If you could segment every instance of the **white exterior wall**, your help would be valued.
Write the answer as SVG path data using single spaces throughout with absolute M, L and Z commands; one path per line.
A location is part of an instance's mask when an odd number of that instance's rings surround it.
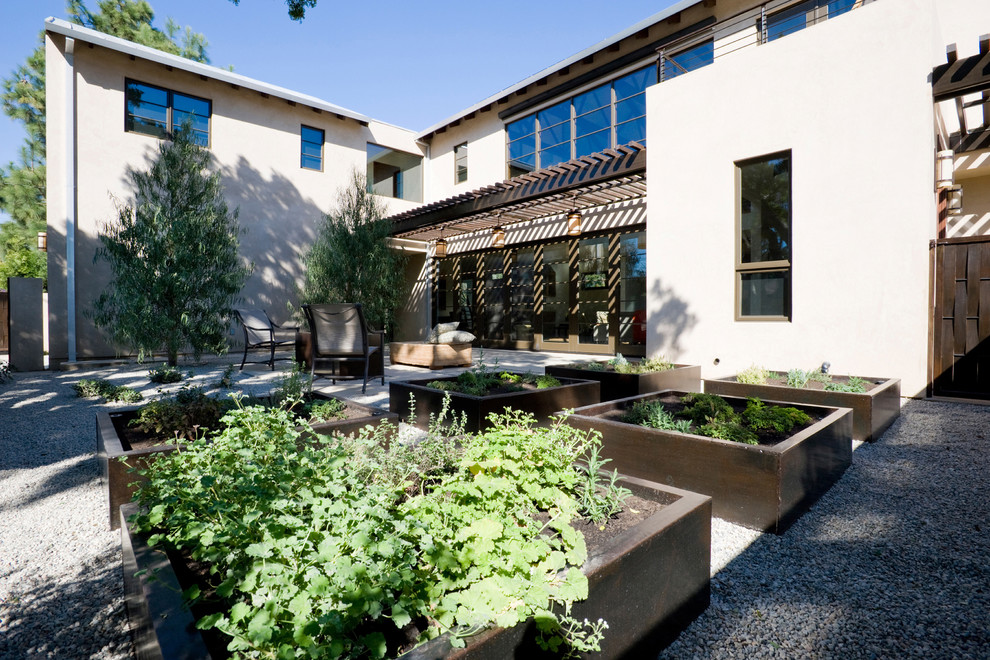
M 929 77 L 932 61 L 934 3 L 930 0 L 888 0 L 875 3 L 774 42 L 723 58 L 714 64 L 648 90 L 648 354 L 665 353 L 678 361 L 702 364 L 704 378 L 728 376 L 755 363 L 772 369 L 811 368 L 829 360 L 835 373 L 900 377 L 904 395 L 923 394 L 927 380 L 929 293 L 928 241 L 935 234 L 933 113 Z M 792 168 L 792 322 L 735 321 L 736 161 L 790 149 Z
M 77 42 L 75 49 L 76 162 L 84 165 L 76 168 L 78 222 L 76 236 L 78 358 L 109 357 L 115 353 L 83 314 L 110 280 L 105 264 L 93 265 L 93 254 L 99 246 L 98 227 L 116 216 L 115 201 L 131 204 L 134 192 L 126 175 L 128 168 L 145 169 L 157 153 L 159 139 L 124 130 L 124 87 L 126 78 L 211 100 L 210 150 L 222 178 L 229 209 L 239 209 L 239 225 L 247 231 L 241 238 L 240 255 L 255 268 L 242 293 L 246 304 L 266 308 L 277 322 L 288 318 L 287 302 L 296 303 L 295 286 L 302 284 L 302 258 L 315 237 L 320 216 L 334 206 L 338 190 L 350 183 L 352 170 L 365 174 L 367 141 L 422 155 L 411 131 L 373 122 L 369 126 L 278 99 L 178 70 L 168 71 L 163 65 Z M 65 111 L 63 37 L 49 34 L 47 50 L 54 83 L 48 86 L 49 134 L 55 149 L 49 153 L 52 164 L 64 162 Z M 56 234 L 49 255 L 64 253 L 65 211 L 68 196 L 64 168 L 54 167 L 48 173 L 50 231 Z M 300 168 L 300 126 L 304 125 L 325 130 L 323 172 Z M 54 360 L 65 359 L 66 293 L 53 283 L 51 314 L 53 333 L 52 355 Z M 382 197 L 390 214 L 416 207 L 416 203 Z
M 505 180 L 507 175 L 505 161 L 506 146 L 504 126 L 495 111 L 488 111 L 473 119 L 433 137 L 430 146 L 431 156 L 427 166 L 429 181 L 429 198 L 426 202 L 437 201 Z M 468 177 L 466 182 L 455 184 L 455 172 L 454 147 L 465 142 L 468 144 Z

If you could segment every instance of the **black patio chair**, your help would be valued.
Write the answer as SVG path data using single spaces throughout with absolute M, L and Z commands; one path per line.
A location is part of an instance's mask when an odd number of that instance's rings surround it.
M 235 308 L 234 312 L 241 324 L 244 331 L 244 354 L 240 368 L 241 371 L 247 362 L 248 349 L 262 348 L 270 350 L 269 359 L 250 362 L 269 365 L 274 371 L 275 355 L 276 348 L 295 345 L 297 326 L 280 326 L 272 321 L 264 310 L 255 308 Z M 295 359 L 294 356 L 285 359 Z
M 341 303 L 339 304 L 323 304 L 303 305 L 311 333 L 312 358 L 311 377 L 322 376 L 330 379 L 335 384 L 337 379 L 354 379 L 358 376 L 341 375 L 340 364 L 347 362 L 363 362 L 364 370 L 362 393 L 365 393 L 369 375 L 370 359 L 375 352 L 381 350 L 381 346 L 370 345 L 368 338 L 369 331 L 363 313 L 361 303 Z M 382 376 L 382 385 L 385 385 L 384 370 Z M 383 331 L 371 331 L 383 335 Z

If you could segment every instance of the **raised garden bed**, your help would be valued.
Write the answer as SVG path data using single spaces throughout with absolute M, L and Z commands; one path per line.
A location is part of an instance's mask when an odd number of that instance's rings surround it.
M 869 389 L 864 393 L 825 391 L 820 383 L 810 382 L 803 389 L 786 386 L 786 376 L 773 379 L 765 385 L 739 383 L 734 377 L 704 381 L 705 393 L 743 397 L 757 397 L 762 399 L 830 407 L 843 407 L 853 409 L 852 438 L 858 441 L 873 441 L 879 439 L 900 414 L 900 379 L 863 378 Z M 844 377 L 833 377 L 834 382 L 844 382 Z
M 680 432 L 654 429 L 620 421 L 619 417 L 638 401 L 664 400 L 676 403 L 685 392 L 660 392 L 576 409 L 567 422 L 576 428 L 600 431 L 603 436 L 602 455 L 612 460 L 607 466 L 621 473 L 708 495 L 713 498 L 713 515 L 752 528 L 780 534 L 838 480 L 852 461 L 852 414 L 849 409 L 803 405 L 795 406 L 818 420 L 773 446 L 744 444 Z M 725 397 L 731 404 L 744 405 L 745 399 Z
M 546 374 L 566 378 L 596 380 L 601 383 L 601 401 L 607 401 L 665 390 L 699 391 L 701 386 L 701 367 L 696 365 L 676 365 L 670 370 L 644 373 L 623 373 L 607 368 L 607 362 L 603 361 L 598 364 L 606 366 L 604 370 L 582 368 L 574 365 L 552 365 L 545 367 Z
M 451 396 L 450 411 L 459 416 L 463 413 L 466 417 L 465 432 L 475 432 L 489 428 L 488 417 L 490 413 L 502 413 L 506 407 L 533 414 L 540 424 L 547 424 L 555 412 L 600 402 L 600 384 L 596 381 L 562 378 L 559 386 L 479 396 L 452 391 L 446 391 L 430 387 L 430 383 L 443 382 L 456 383 L 457 377 L 446 378 L 403 381 L 393 381 L 389 383 L 389 409 L 404 419 L 408 419 L 410 408 L 410 394 L 415 397 L 413 416 L 415 425 L 420 428 L 428 429 L 431 413 L 435 415 L 440 412 L 446 394 Z
M 592 545 L 583 570 L 589 579 L 589 599 L 575 603 L 571 612 L 576 619 L 606 619 L 610 625 L 597 658 L 644 657 L 654 654 L 671 641 L 709 605 L 711 498 L 635 478 L 623 482 L 635 495 L 660 503 L 664 506 L 649 517 L 604 542 L 597 550 Z M 190 611 L 182 606 L 181 592 L 187 585 L 179 581 L 168 554 L 157 548 L 149 548 L 142 536 L 132 534 L 128 524 L 121 528 L 126 602 L 138 657 L 211 658 Z M 539 651 L 533 641 L 533 626 L 521 624 L 509 629 L 493 629 L 469 638 L 465 649 L 453 649 L 445 635 L 400 656 L 404 659 L 537 657 Z M 120 510 L 123 520 L 136 512 L 136 504 L 127 504 Z
M 141 406 L 108 412 L 98 412 L 96 420 L 97 455 L 108 493 L 110 530 L 120 527 L 120 519 L 117 514 L 120 506 L 131 501 L 135 491 L 133 483 L 142 478 L 130 470 L 143 468 L 157 455 L 174 451 L 177 445 L 173 442 L 161 442 L 129 426 L 130 422 L 137 418 Z M 376 425 L 387 419 L 397 424 L 397 415 L 348 400 L 344 400 L 347 407 L 345 419 L 312 424 L 313 431 L 325 435 L 354 433 L 367 425 Z M 328 400 L 332 398 L 314 391 L 313 397 Z

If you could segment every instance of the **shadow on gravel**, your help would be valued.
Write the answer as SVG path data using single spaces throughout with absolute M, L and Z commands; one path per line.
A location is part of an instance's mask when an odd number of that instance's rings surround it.
M 126 614 L 124 610 L 119 550 L 106 551 L 94 560 L 97 565 L 81 572 L 73 579 L 66 578 L 56 583 L 39 583 L 26 588 L 19 584 L 0 603 L 0 658 L 20 658 L 32 656 L 55 658 L 131 658 L 131 643 L 126 627 Z
M 972 405 L 912 400 L 903 407 L 901 417 L 880 440 L 855 450 L 852 465 L 834 487 L 782 536 L 764 534 L 712 580 L 712 605 L 661 657 L 863 657 L 985 658 L 990 644 L 990 542 L 986 495 L 990 490 L 990 408 Z

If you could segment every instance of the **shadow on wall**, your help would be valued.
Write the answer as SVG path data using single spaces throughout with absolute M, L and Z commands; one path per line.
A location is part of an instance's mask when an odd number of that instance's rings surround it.
M 675 359 L 682 350 L 680 340 L 697 322 L 695 315 L 689 311 L 688 303 L 674 294 L 671 288 L 665 287 L 658 279 L 651 287 L 648 298 L 648 320 L 647 324 L 648 338 L 647 343 L 651 354 L 659 353 Z

